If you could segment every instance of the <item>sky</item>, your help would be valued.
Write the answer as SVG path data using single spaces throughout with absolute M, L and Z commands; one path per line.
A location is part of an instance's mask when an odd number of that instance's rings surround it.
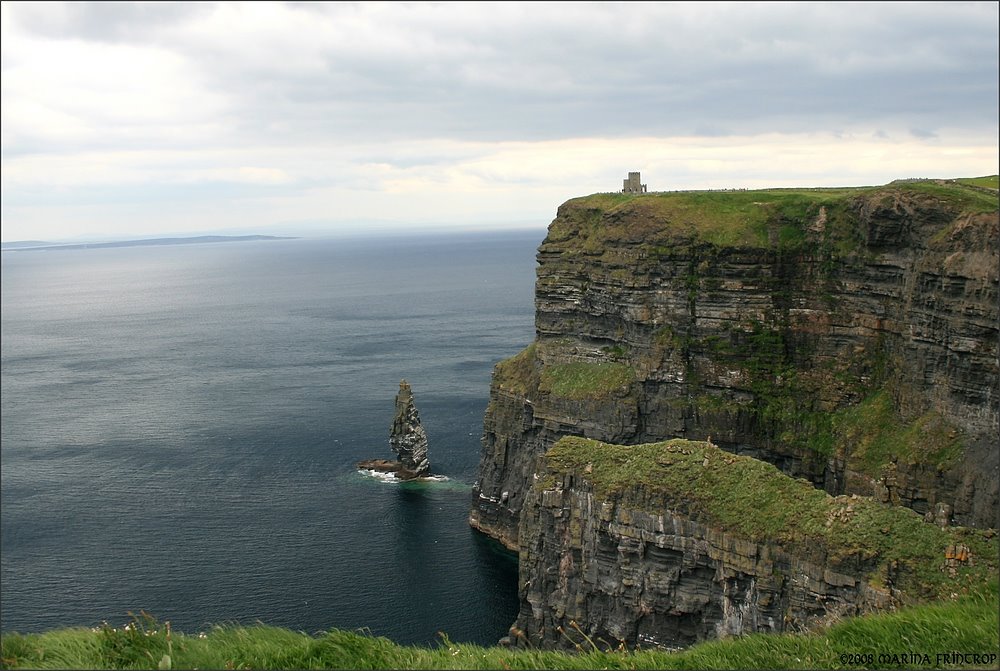
M 628 172 L 638 170 L 650 190 L 879 185 L 899 178 L 981 176 L 998 171 L 998 2 L 592 3 L 573 2 L 371 3 L 72 3 L 3 1 L 2 10 L 2 241 L 131 238 L 184 234 L 341 234 L 390 229 L 539 228 L 549 225 L 559 204 L 572 197 L 620 189 Z

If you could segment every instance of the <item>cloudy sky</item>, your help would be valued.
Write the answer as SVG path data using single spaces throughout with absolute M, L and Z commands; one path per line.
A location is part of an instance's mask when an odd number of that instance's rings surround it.
M 355 232 L 389 226 L 539 227 L 547 226 L 560 202 L 574 196 L 619 189 L 628 170 L 641 170 L 650 190 L 882 184 L 897 178 L 975 176 L 998 172 L 998 3 L 516 3 L 36 3 L 4 1 L 2 12 L 2 240 L 45 240 L 212 232 L 297 233 Z

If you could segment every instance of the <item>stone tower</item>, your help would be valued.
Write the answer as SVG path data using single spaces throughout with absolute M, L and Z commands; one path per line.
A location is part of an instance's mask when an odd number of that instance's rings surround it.
M 628 178 L 623 181 L 622 193 L 647 193 L 647 185 L 641 183 L 640 172 L 628 172 Z

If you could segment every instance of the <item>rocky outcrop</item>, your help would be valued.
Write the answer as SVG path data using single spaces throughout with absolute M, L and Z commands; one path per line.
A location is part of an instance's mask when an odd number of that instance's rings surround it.
M 892 608 L 911 599 L 945 595 L 997 573 L 997 544 L 993 531 L 934 527 L 912 511 L 856 496 L 832 497 L 757 460 L 731 455 L 708 444 L 681 440 L 630 448 L 565 437 L 542 458 L 520 516 L 520 612 L 508 639 L 515 645 L 590 649 L 588 639 L 603 649 L 625 646 L 681 647 L 703 640 L 755 632 L 799 631 L 846 616 Z
M 362 469 L 394 473 L 397 478 L 405 480 L 431 475 L 427 452 L 428 445 L 426 433 L 421 424 L 418 412 L 413 401 L 411 386 L 405 380 L 401 380 L 399 391 L 395 399 L 395 413 L 390 432 L 389 444 L 392 450 L 398 456 L 396 461 L 377 459 L 359 462 L 358 467 Z
M 996 198 L 954 183 L 919 182 L 868 189 L 710 193 L 603 194 L 571 200 L 561 206 L 539 251 L 536 290 L 536 340 L 523 353 L 496 366 L 485 420 L 480 472 L 469 523 L 519 550 L 519 519 L 532 486 L 537 461 L 561 436 L 581 436 L 611 443 L 638 444 L 680 437 L 710 440 L 729 452 L 760 458 L 832 495 L 869 495 L 919 512 L 948 510 L 951 524 L 997 527 L 998 493 L 998 263 L 1000 232 Z
M 395 399 L 395 413 L 391 429 L 389 442 L 391 448 L 396 454 L 407 470 L 419 476 L 427 475 L 430 471 L 427 453 L 427 437 L 419 418 L 419 414 L 414 404 L 412 391 L 409 384 L 405 380 L 401 380 L 399 391 Z

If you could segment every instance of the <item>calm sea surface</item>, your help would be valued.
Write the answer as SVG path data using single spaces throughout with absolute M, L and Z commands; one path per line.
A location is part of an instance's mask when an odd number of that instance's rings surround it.
M 128 611 L 144 610 L 190 634 L 216 623 L 264 623 L 313 633 L 330 628 L 364 628 L 402 643 L 430 643 L 441 630 L 453 640 L 491 644 L 506 633 L 516 614 L 516 560 L 469 529 L 467 519 L 492 365 L 523 348 L 533 337 L 534 253 L 545 233 L 477 233 L 363 240 L 299 240 L 34 252 L 5 252 L 2 256 L 2 484 L 0 494 L 0 625 L 4 631 L 36 632 L 58 627 L 125 623 Z M 432 468 L 451 479 L 418 485 L 385 483 L 358 474 L 353 464 L 362 458 L 392 457 L 387 441 L 399 379 L 410 381 L 427 435 Z

